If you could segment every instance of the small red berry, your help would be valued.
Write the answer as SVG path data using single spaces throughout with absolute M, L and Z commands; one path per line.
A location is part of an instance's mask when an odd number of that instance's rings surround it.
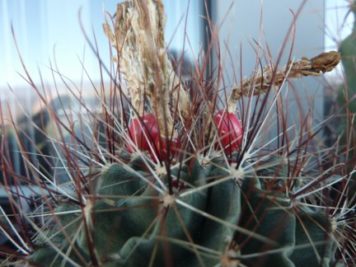
M 153 114 L 149 113 L 144 115 L 140 118 L 134 117 L 130 123 L 128 129 L 131 139 L 135 145 L 134 146 L 129 144 L 127 147 L 129 152 L 131 153 L 135 151 L 135 146 L 139 149 L 142 151 L 146 151 L 150 154 L 152 159 L 156 160 L 156 156 L 160 160 L 166 160 L 168 156 L 167 145 L 167 141 L 170 148 L 170 155 L 175 155 L 180 147 L 180 143 L 178 139 L 167 140 L 167 139 L 161 137 L 159 133 L 159 127 L 156 118 Z
M 170 140 L 168 140 L 164 138 L 157 138 L 155 141 L 155 146 L 157 150 L 158 155 L 161 160 L 166 160 L 168 157 L 167 144 L 167 142 L 170 148 L 169 155 L 176 155 L 179 150 L 181 145 L 179 139 L 174 138 Z
M 176 179 L 173 179 L 171 185 L 174 191 L 179 192 L 187 188 L 188 187 L 186 183 L 184 181 Z
M 130 137 L 133 142 L 140 150 L 152 152 L 152 148 L 153 150 L 155 145 L 155 140 L 159 138 L 159 130 L 157 121 L 154 115 L 149 113 L 150 114 L 145 114 L 140 118 L 136 118 L 138 117 L 133 118 L 129 125 L 128 132 L 129 130 Z M 134 152 L 135 148 L 129 144 L 128 147 L 129 152 Z
M 218 136 L 223 147 L 226 153 L 229 154 L 239 150 L 242 142 L 243 130 L 242 125 L 240 121 L 235 114 L 224 110 L 220 110 L 217 114 L 214 115 L 214 122 L 217 128 L 218 132 Z

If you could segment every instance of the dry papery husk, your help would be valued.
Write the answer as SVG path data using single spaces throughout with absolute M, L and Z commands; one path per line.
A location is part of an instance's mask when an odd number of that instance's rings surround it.
M 319 76 L 334 69 L 340 61 L 340 54 L 335 51 L 331 51 L 322 53 L 310 59 L 305 57 L 300 60 L 294 61 L 290 61 L 285 67 L 278 70 L 273 66 L 268 66 L 263 69 L 263 71 L 255 74 L 251 77 L 243 81 L 240 85 L 233 88 L 228 102 L 228 108 L 231 112 L 235 109 L 236 103 L 242 96 L 249 97 L 266 93 L 273 86 L 279 88 L 285 80 L 291 78 L 298 78 L 308 76 Z
M 162 135 L 171 135 L 173 128 L 173 120 L 169 106 L 170 98 L 172 98 L 174 105 L 178 103 L 178 109 L 183 118 L 187 118 L 189 114 L 189 98 L 187 92 L 184 90 L 179 78 L 174 71 L 165 46 L 164 33 L 165 18 L 163 5 L 161 1 L 156 1 L 149 0 L 145 1 L 128 1 L 117 5 L 117 11 L 113 18 L 113 31 L 107 22 L 104 25 L 104 30 L 111 43 L 117 51 L 118 61 L 120 71 L 125 77 L 132 106 L 136 111 L 138 115 L 143 115 L 146 100 L 148 101 L 153 111 L 156 115 Z

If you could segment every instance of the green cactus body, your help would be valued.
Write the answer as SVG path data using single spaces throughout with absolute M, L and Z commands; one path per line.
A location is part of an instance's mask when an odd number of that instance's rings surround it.
M 333 242 L 331 236 L 331 220 L 327 215 L 313 211 L 300 211 L 296 213 L 295 244 L 295 248 L 291 257 L 296 267 L 300 267 L 305 266 L 305 261 L 312 266 L 329 266 L 333 259 L 329 257 L 334 254 Z
M 345 75 L 345 84 L 340 87 L 338 94 L 338 102 L 342 109 L 343 113 L 346 114 L 346 107 L 352 114 L 356 113 L 356 56 L 356 1 L 351 6 L 351 11 L 354 15 L 354 25 L 351 34 L 342 41 L 339 48 L 340 53 Z M 356 134 L 354 133 L 356 130 L 356 121 L 350 126 L 354 128 L 353 129 L 352 139 L 354 145 L 356 141 Z M 344 119 L 341 123 L 341 130 L 347 132 L 347 124 Z
M 236 237 L 237 243 L 241 246 L 242 262 L 248 266 L 279 266 L 283 267 L 312 266 L 330 266 L 330 258 L 334 253 L 331 244 L 333 243 L 330 238 L 331 232 L 331 223 L 329 217 L 321 213 L 313 211 L 306 212 L 304 208 L 293 209 L 291 203 L 288 199 L 272 193 L 260 190 L 253 181 L 245 181 L 243 189 L 242 207 L 240 221 L 240 225 L 254 232 L 263 235 L 272 242 L 263 242 L 252 239 L 248 236 L 239 234 Z
M 147 170 L 134 170 L 132 166 L 144 166 L 140 159 L 136 159 L 127 164 L 111 164 L 95 180 L 95 200 L 84 207 L 84 213 L 74 204 L 63 204 L 56 210 L 59 214 L 47 236 L 57 248 L 56 250 L 44 239 L 38 242 L 40 248 L 31 257 L 32 262 L 45 266 L 56 266 L 62 264 L 69 266 L 81 265 L 83 260 L 91 261 L 87 235 L 84 230 L 82 216 L 84 215 L 100 266 L 165 266 L 169 263 L 173 266 L 221 266 L 221 260 L 231 241 L 238 243 L 238 248 L 232 249 L 237 260 L 248 266 L 279 266 L 284 267 L 305 266 L 311 262 L 317 266 L 322 262 L 324 266 L 328 266 L 331 259 L 330 220 L 325 216 L 319 213 L 300 210 L 292 211 L 290 202 L 282 195 L 278 195 L 262 190 L 256 179 L 246 179 L 240 188 L 234 179 L 230 179 L 226 170 L 213 161 L 204 167 L 195 160 L 188 166 L 173 168 L 171 173 L 173 178 L 180 177 L 180 184 L 186 188 L 172 196 L 176 200 L 169 204 L 165 204 L 165 196 L 160 195 L 151 185 L 159 185 Z M 189 190 L 194 190 L 200 188 L 197 192 L 189 194 Z M 68 256 L 72 263 L 57 250 Z M 163 176 L 161 180 L 167 182 L 167 177 Z M 206 216 L 194 211 L 202 211 Z M 208 183 L 217 183 L 211 187 Z M 76 237 L 74 241 L 67 237 Z M 65 210 L 70 213 L 64 216 Z
M 257 188 L 254 182 L 248 180 L 244 182 L 243 193 L 243 198 L 242 215 L 240 219 L 240 224 L 247 229 L 260 234 L 268 238 L 270 242 L 263 242 L 253 239 L 249 236 L 238 234 L 236 239 L 241 248 L 242 255 L 256 254 L 250 258 L 247 257 L 243 262 L 250 266 L 274 266 L 289 267 L 294 265 L 288 257 L 292 250 L 295 242 L 295 237 L 294 233 L 295 225 L 295 218 L 288 207 L 288 201 L 285 203 L 279 201 L 272 195 L 265 193 Z M 268 252 L 264 256 L 263 255 L 264 252 Z
M 113 266 L 146 266 L 149 261 L 155 266 L 164 266 L 164 261 L 170 260 L 164 255 L 170 255 L 170 259 L 178 266 L 198 266 L 204 264 L 211 266 L 219 262 L 219 255 L 211 256 L 207 251 L 223 251 L 233 235 L 233 230 L 219 222 L 215 222 L 197 213 L 193 209 L 201 210 L 210 215 L 232 225 L 236 224 L 238 220 L 240 205 L 239 189 L 232 179 L 220 183 L 216 185 L 182 197 L 177 194 L 176 198 L 193 208 L 189 209 L 177 202 L 168 207 L 162 206 L 162 197 L 147 182 L 155 183 L 147 172 L 133 170 L 131 165 L 112 164 L 97 179 L 95 189 L 97 199 L 90 209 L 89 224 L 97 255 L 101 263 Z M 225 173 L 213 167 L 203 167 L 196 161 L 191 168 L 186 166 L 180 170 L 174 168 L 171 174 L 175 177 L 179 175 L 181 183 L 186 187 L 185 192 L 225 177 Z M 83 254 L 84 259 L 89 257 L 87 238 L 83 230 L 81 230 L 76 245 Z M 80 221 L 78 215 L 59 216 L 62 226 L 68 225 L 68 219 Z M 65 227 L 65 232 L 70 236 L 74 236 L 79 226 L 72 223 L 71 227 Z M 31 257 L 35 262 L 40 263 L 44 252 L 37 252 Z M 73 206 L 63 206 L 60 210 L 72 210 Z M 138 165 L 137 160 L 132 161 L 134 167 Z M 60 244 L 65 243 L 63 235 Z M 58 242 L 58 237 L 52 241 Z M 163 177 L 164 182 L 167 177 Z
M 349 168 L 350 170 L 354 169 L 356 158 L 355 149 L 348 149 L 348 147 L 352 148 L 356 146 L 356 121 L 354 117 L 356 113 L 356 1 L 353 1 L 350 8 L 351 11 L 354 15 L 354 25 L 351 34 L 341 42 L 339 49 L 344 70 L 345 76 L 345 84 L 340 87 L 338 94 L 338 102 L 341 108 L 344 118 L 338 122 L 339 126 L 339 132 L 341 135 L 341 142 L 342 146 L 341 149 L 347 149 L 348 153 L 347 157 L 350 159 Z M 352 192 L 356 190 L 356 174 L 353 174 L 350 187 Z

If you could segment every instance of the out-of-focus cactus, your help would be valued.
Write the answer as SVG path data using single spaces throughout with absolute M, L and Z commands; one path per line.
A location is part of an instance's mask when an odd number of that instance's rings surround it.
M 342 121 L 344 135 L 351 134 L 350 138 L 352 143 L 356 145 L 356 121 L 352 118 L 356 112 L 356 3 L 354 0 L 350 7 L 350 12 L 352 12 L 354 16 L 354 25 L 351 34 L 342 41 L 340 45 L 339 50 L 341 55 L 341 59 L 344 70 L 345 76 L 345 83 L 339 90 L 338 101 L 342 111 L 346 118 L 350 111 L 350 114 L 347 119 Z M 347 125 L 350 125 L 349 129 L 348 130 Z
M 354 0 L 350 7 L 350 11 L 354 14 L 355 19 L 354 20 L 354 25 L 351 34 L 342 41 L 340 45 L 339 49 L 341 56 L 342 64 L 344 68 L 345 74 L 345 78 L 346 82 L 345 86 L 347 91 L 341 90 L 339 98 L 340 103 L 342 106 L 346 104 L 349 109 L 352 113 L 356 113 L 356 3 Z
M 66 96 L 60 96 L 47 103 L 46 107 L 35 113 L 32 116 L 26 115 L 21 116 L 13 125 L 0 125 L 0 164 L 1 168 L 0 177 L 0 182 L 5 183 L 5 179 L 7 185 L 13 185 L 13 176 L 22 177 L 22 179 L 16 181 L 21 183 L 33 179 L 34 175 L 49 179 L 53 179 L 53 167 L 55 154 L 53 150 L 53 142 L 52 138 L 56 138 L 53 134 L 48 132 L 56 128 L 53 124 L 55 122 L 50 113 L 57 113 L 70 105 L 70 99 Z
M 345 84 L 339 88 L 338 103 L 341 108 L 342 117 L 339 123 L 339 131 L 341 134 L 341 148 L 345 153 L 348 162 L 348 169 L 352 170 L 355 169 L 356 161 L 356 156 L 355 149 L 349 149 L 356 146 L 356 118 L 355 120 L 356 112 L 356 1 L 354 0 L 350 6 L 350 12 L 352 12 L 354 16 L 354 25 L 351 34 L 342 41 L 339 48 L 340 54 L 345 76 Z M 350 187 L 352 191 L 356 191 L 356 174 L 354 174 L 350 183 Z

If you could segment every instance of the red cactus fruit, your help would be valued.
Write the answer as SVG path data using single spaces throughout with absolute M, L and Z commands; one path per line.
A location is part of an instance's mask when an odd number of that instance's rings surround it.
M 218 136 L 220 140 L 222 146 L 226 154 L 230 154 L 234 152 L 239 150 L 241 145 L 243 133 L 243 128 L 241 122 L 234 113 L 229 112 L 225 110 L 221 110 L 214 115 L 214 122 L 217 128 L 218 132 Z
M 158 124 L 156 118 L 153 114 L 149 113 L 150 114 L 145 114 L 140 118 L 135 117 L 131 121 L 128 129 L 131 139 L 136 146 L 143 151 L 148 151 L 152 154 L 152 149 L 154 149 L 155 144 L 155 140 L 159 138 L 159 129 Z M 129 152 L 134 152 L 135 148 L 131 145 L 128 145 Z
M 167 143 L 169 144 L 170 150 L 169 155 L 176 155 L 179 150 L 181 145 L 179 139 L 175 138 L 168 140 L 164 138 L 157 138 L 155 141 L 155 143 L 159 157 L 162 160 L 166 160 L 168 157 Z
M 144 115 L 140 118 L 133 118 L 128 128 L 131 139 L 136 146 L 142 151 L 147 151 L 155 161 L 157 155 L 159 160 L 166 160 L 168 156 L 167 145 L 167 140 L 161 137 L 159 133 L 159 127 L 156 118 L 153 114 L 149 113 Z M 175 155 L 180 147 L 180 143 L 179 140 L 174 138 L 174 139 L 168 141 L 170 149 L 170 155 Z M 131 153 L 135 151 L 135 146 L 129 145 L 127 147 L 129 152 Z

